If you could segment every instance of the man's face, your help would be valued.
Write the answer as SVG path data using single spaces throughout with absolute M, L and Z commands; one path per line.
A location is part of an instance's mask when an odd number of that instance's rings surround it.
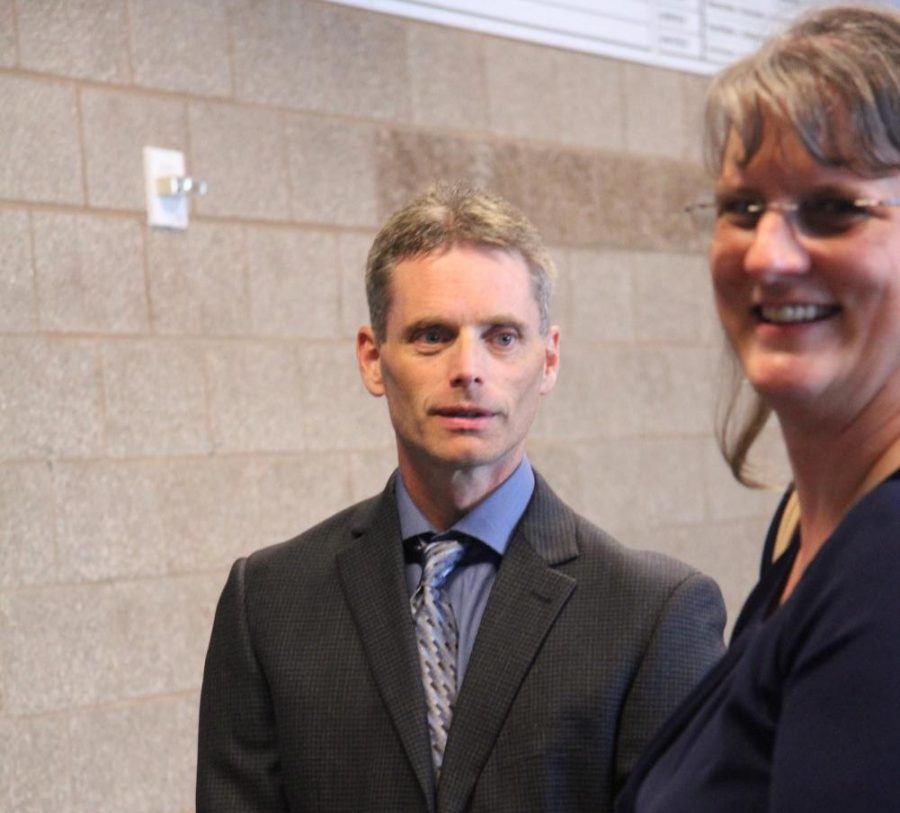
M 541 336 L 539 313 L 526 264 L 516 253 L 463 246 L 399 262 L 391 280 L 391 305 L 387 318 L 384 342 L 378 343 L 369 327 L 360 330 L 357 349 L 363 381 L 371 394 L 386 396 L 397 440 L 400 465 L 404 477 L 439 466 L 454 470 L 482 468 L 498 484 L 512 472 L 522 458 L 527 433 L 535 417 L 541 396 L 552 389 L 557 376 L 559 331 L 555 326 Z

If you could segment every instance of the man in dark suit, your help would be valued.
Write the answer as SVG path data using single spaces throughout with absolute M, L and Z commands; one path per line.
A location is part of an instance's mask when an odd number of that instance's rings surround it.
M 286 543 L 259 551 L 234 565 L 218 607 L 205 669 L 200 716 L 197 812 L 206 813 L 482 811 L 486 813 L 606 811 L 642 748 L 674 706 L 721 654 L 724 610 L 717 587 L 708 578 L 662 555 L 629 551 L 564 505 L 525 458 L 525 441 L 541 399 L 556 383 L 560 332 L 548 319 L 553 266 L 534 228 L 505 200 L 456 186 L 434 189 L 394 215 L 378 234 L 368 258 L 367 287 L 372 325 L 359 330 L 356 355 L 368 392 L 386 397 L 397 441 L 398 468 L 381 494 L 341 512 Z

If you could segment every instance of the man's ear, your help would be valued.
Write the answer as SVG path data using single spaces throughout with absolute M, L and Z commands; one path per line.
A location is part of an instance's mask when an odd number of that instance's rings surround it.
M 557 378 L 559 367 L 559 352 L 560 330 L 558 326 L 550 326 L 545 345 L 545 358 L 543 378 L 540 390 L 541 394 L 547 394 L 554 388 Z
M 370 326 L 363 326 L 358 330 L 356 345 L 356 350 L 359 370 L 364 384 L 369 393 L 376 397 L 384 395 L 384 389 L 381 370 L 380 347 Z

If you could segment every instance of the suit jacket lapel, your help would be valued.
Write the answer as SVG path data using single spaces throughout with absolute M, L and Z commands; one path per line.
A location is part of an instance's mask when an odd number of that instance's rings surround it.
M 433 810 L 434 784 L 423 692 L 419 675 L 418 658 L 405 581 L 401 536 L 394 495 L 393 478 L 369 515 L 361 517 L 354 532 L 355 541 L 336 556 L 343 591 L 357 627 L 376 683 L 428 803 L 429 810 Z
M 537 652 L 575 586 L 574 579 L 555 570 L 553 566 L 577 555 L 573 515 L 555 496 L 541 479 L 537 478 L 535 493 L 505 554 L 480 626 L 463 685 L 457 700 L 438 789 L 438 808 L 443 811 L 463 810 L 487 759 L 520 686 L 532 665 Z

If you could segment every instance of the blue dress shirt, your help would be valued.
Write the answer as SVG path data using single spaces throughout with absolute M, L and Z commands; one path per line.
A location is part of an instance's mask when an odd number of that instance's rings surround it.
M 466 557 L 451 575 L 445 588 L 456 617 L 458 632 L 458 655 L 457 666 L 458 682 L 461 687 L 480 623 L 496 574 L 499 563 L 506 550 L 513 532 L 524 512 L 533 493 L 535 480 L 533 471 L 527 458 L 523 458 L 516 470 L 484 500 L 441 535 L 452 536 L 456 534 L 471 537 L 484 544 L 493 554 L 486 556 Z M 418 538 L 423 534 L 439 534 L 414 503 L 402 481 L 402 476 L 398 476 L 396 491 L 403 540 Z M 408 561 L 405 572 L 409 596 L 413 595 L 421 576 L 421 565 L 415 561 Z

